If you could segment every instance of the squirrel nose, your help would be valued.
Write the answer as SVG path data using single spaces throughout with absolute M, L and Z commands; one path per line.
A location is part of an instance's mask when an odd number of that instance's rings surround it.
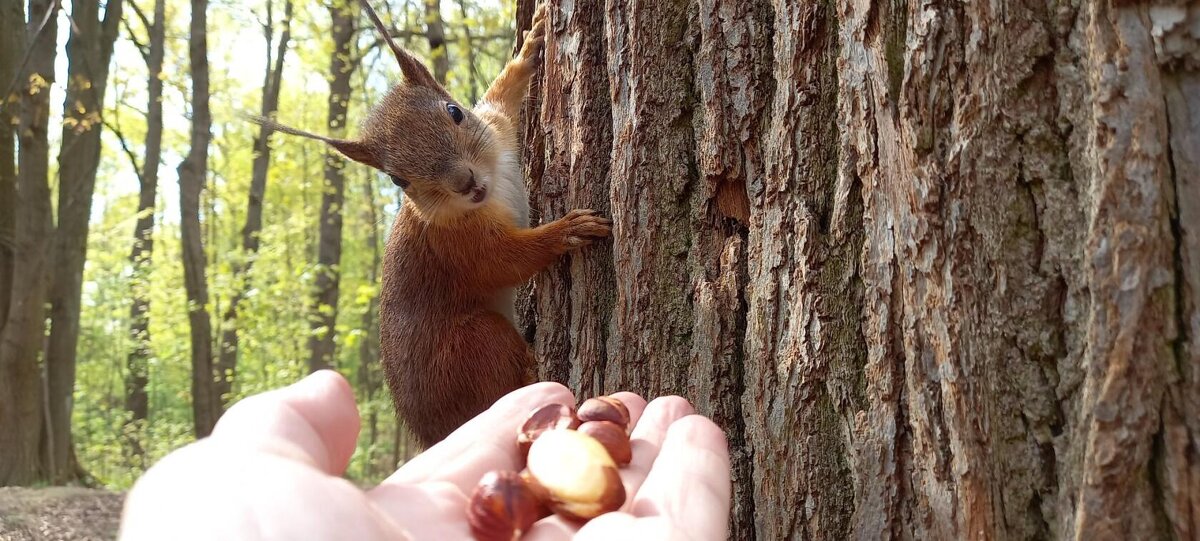
M 459 193 L 464 194 L 464 195 L 469 193 L 475 188 L 477 184 L 473 172 L 473 170 L 469 169 L 469 177 L 463 188 L 459 189 Z

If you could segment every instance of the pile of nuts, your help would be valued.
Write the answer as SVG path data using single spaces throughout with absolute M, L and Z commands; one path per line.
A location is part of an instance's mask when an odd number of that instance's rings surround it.
M 584 401 L 577 411 L 566 405 L 550 404 L 534 410 L 517 432 L 517 445 L 526 458 L 526 468 L 521 472 L 495 471 L 485 474 L 471 496 L 467 511 L 471 531 L 479 541 L 516 540 L 536 521 L 553 513 L 570 520 L 585 521 L 605 513 L 617 510 L 624 503 L 626 495 L 617 468 L 629 464 L 632 457 L 629 435 L 629 413 L 623 402 L 605 395 Z

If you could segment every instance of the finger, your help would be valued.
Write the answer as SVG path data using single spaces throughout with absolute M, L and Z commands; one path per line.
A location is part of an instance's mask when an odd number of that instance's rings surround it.
M 467 539 L 471 537 L 464 513 L 468 503 L 467 497 L 455 484 L 432 482 L 416 485 L 392 484 L 379 486 L 367 494 L 374 507 L 394 523 L 403 525 L 413 539 Z
M 580 529 L 573 539 L 577 541 L 609 541 L 613 539 L 652 539 L 658 541 L 691 540 L 676 529 L 668 520 L 659 517 L 639 518 L 626 513 L 615 512 L 602 515 L 590 521 Z
M 646 407 L 647 403 L 645 399 L 635 393 L 623 391 L 608 395 L 619 400 L 625 405 L 629 415 L 629 427 L 636 426 Z
M 556 515 L 552 515 L 538 521 L 521 537 L 521 541 L 562 541 L 571 540 L 579 529 L 579 525 L 574 523 L 569 522 Z
M 667 433 L 668 427 L 677 420 L 695 413 L 693 407 L 683 398 L 676 396 L 668 396 L 654 399 L 645 408 L 631 435 L 632 460 L 628 466 L 619 470 L 628 499 L 621 509 L 629 510 L 634 497 L 638 492 L 659 455 L 659 450 Z
M 725 434 L 710 420 L 700 415 L 690 415 L 671 424 L 653 468 L 633 500 L 631 511 L 637 517 L 665 517 L 689 539 L 725 539 L 728 526 L 728 517 L 731 494 L 731 475 L 729 454 Z
M 510 393 L 496 402 L 493 406 L 462 426 L 445 439 L 407 463 L 383 483 L 417 483 L 431 481 L 446 481 L 454 484 L 468 495 L 485 472 L 495 470 L 520 470 L 524 461 L 515 442 L 518 428 L 535 408 L 552 403 L 572 405 L 576 402 L 570 390 L 558 383 L 544 382 L 527 386 Z
M 249 397 L 238 402 L 221 417 L 214 429 L 211 438 L 224 444 L 272 454 L 304 462 L 332 475 L 340 475 L 345 469 L 355 448 L 360 425 L 360 418 L 350 385 L 340 374 L 330 370 L 320 370 L 288 387 Z

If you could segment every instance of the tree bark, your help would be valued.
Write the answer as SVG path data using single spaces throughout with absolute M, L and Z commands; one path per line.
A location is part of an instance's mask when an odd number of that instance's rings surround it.
M 309 340 L 309 370 L 314 371 L 333 366 L 335 350 L 335 328 L 339 290 L 340 263 L 342 235 L 344 191 L 344 160 L 334 151 L 327 149 L 324 171 L 325 188 L 323 192 L 319 223 L 318 261 Z M 331 7 L 332 29 L 334 47 L 330 62 L 330 89 L 328 102 L 327 125 L 329 136 L 339 137 L 344 133 L 350 92 L 351 77 L 354 67 L 350 57 L 358 14 L 358 5 L 355 1 L 337 2 Z
M 165 50 L 165 0 L 155 0 L 153 18 L 148 30 L 147 79 L 148 85 L 147 124 L 138 203 L 138 211 L 130 257 L 132 270 L 131 285 L 130 335 L 133 346 L 127 360 L 126 393 L 126 408 L 129 415 L 127 430 L 138 434 L 148 417 L 148 361 L 151 354 L 149 327 L 149 272 L 153 249 L 153 234 L 163 129 L 163 110 L 162 101 L 163 87 L 162 74 Z M 145 468 L 144 451 L 139 437 L 135 435 L 129 440 L 129 452 L 140 467 Z
M 446 85 L 449 70 L 449 60 L 443 18 L 441 12 L 441 0 L 425 0 L 425 11 L 426 37 L 429 45 L 434 77 L 441 84 Z
M 246 218 L 242 233 L 242 252 L 233 267 L 234 280 L 237 286 L 223 315 L 223 328 L 217 366 L 220 377 L 217 382 L 216 392 L 222 408 L 229 395 L 236 370 L 239 344 L 237 319 L 239 305 L 250 288 L 249 274 L 259 250 L 263 208 L 271 151 L 269 140 L 272 130 L 266 125 L 262 125 L 254 142 L 254 153 L 251 182 L 248 197 Z M 292 0 L 286 0 L 278 43 L 273 43 L 275 29 L 271 12 L 272 7 L 268 2 L 268 21 L 264 28 L 267 61 L 260 113 L 263 117 L 272 117 L 278 109 L 284 63 L 290 38 L 290 27 L 293 9 Z M 272 45 L 276 48 L 272 67 Z
M 732 0 L 607 1 L 603 11 L 554 0 L 551 7 L 544 73 L 528 114 L 526 163 L 534 208 L 549 219 L 573 207 L 594 207 L 614 218 L 613 243 L 576 254 L 534 280 L 528 323 L 543 378 L 564 381 L 582 397 L 626 388 L 649 395 L 682 394 L 726 429 L 734 456 L 733 539 L 1197 538 L 1200 534 L 1200 317 L 1200 43 L 1194 32 L 1200 9 L 1187 4 L 1090 2 L 1055 5 L 836 0 L 825 4 Z M 520 0 L 518 28 L 527 28 L 534 1 Z
M 192 84 L 191 92 L 192 122 L 189 154 L 177 168 L 180 188 L 181 236 L 185 286 L 187 296 L 192 358 L 192 389 L 194 431 L 197 438 L 207 436 L 211 431 L 219 414 L 219 398 L 215 393 L 215 381 L 219 376 L 214 372 L 211 322 L 208 310 L 209 301 L 206 274 L 206 257 L 200 220 L 200 198 L 207 176 L 208 147 L 211 137 L 211 119 L 209 107 L 209 79 L 207 53 L 206 16 L 207 0 L 191 0 L 191 18 L 189 30 L 189 55 Z
M 16 262 L 15 255 L 17 184 L 16 126 L 19 122 L 18 105 L 15 93 L 2 93 L 0 97 L 0 337 L 7 321 L 11 294 L 12 279 Z M 0 89 L 7 89 L 11 83 L 16 83 L 20 75 L 20 62 L 25 50 L 24 8 L 22 0 L 3 0 L 0 4 L 0 85 Z
M 2 39 L 18 46 L 6 51 L 5 85 L 16 79 L 16 98 L 5 97 L 5 115 L 19 114 L 17 136 L 20 147 L 15 176 L 6 181 L 16 197 L 5 202 L 12 210 L 7 219 L 12 221 L 12 239 L 6 243 L 12 254 L 7 281 L 5 317 L 0 323 L 0 455 L 0 485 L 27 485 L 42 478 L 42 380 L 37 358 L 42 348 L 44 325 L 43 301 L 46 294 L 47 250 L 49 236 L 53 231 L 50 213 L 48 120 L 49 116 L 49 85 L 54 79 L 54 36 L 56 29 L 53 1 L 30 1 L 28 29 L 22 27 L 25 17 L 19 2 L 5 3 Z M 29 60 L 23 69 L 19 64 L 24 55 Z
M 46 367 L 49 411 L 48 432 L 52 441 L 47 468 L 52 482 L 59 484 L 74 479 L 76 469 L 72 461 L 71 416 L 75 378 L 76 349 L 79 333 L 83 267 L 86 257 L 88 227 L 99 158 L 103 106 L 110 61 L 121 18 L 123 0 L 107 1 L 103 20 L 99 15 L 99 3 L 87 0 L 73 0 L 72 5 L 72 30 L 66 46 L 68 61 L 68 76 L 59 162 L 58 219 L 51 250 L 54 267 L 49 291 L 50 311 L 50 332 L 46 352 Z
M 13 255 L 14 259 L 7 316 L 0 331 L 0 405 L 0 447 L 0 485 L 29 485 L 46 477 L 43 465 L 46 442 L 44 437 L 42 379 L 38 360 L 44 343 L 47 276 L 51 268 L 49 245 L 53 230 L 49 176 L 49 154 L 48 131 L 50 85 L 54 82 L 55 37 L 57 32 L 56 4 L 51 1 L 34 0 L 29 3 L 29 19 L 25 31 L 17 31 L 23 38 L 26 62 L 16 86 L 21 109 L 18 130 L 19 146 L 14 224 Z M 8 24 L 18 25 L 22 18 Z

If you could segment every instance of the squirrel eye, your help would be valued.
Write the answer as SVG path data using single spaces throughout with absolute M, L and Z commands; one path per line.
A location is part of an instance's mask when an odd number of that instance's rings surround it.
M 409 183 L 408 181 L 396 175 L 389 175 L 393 183 L 400 188 L 404 188 L 408 187 Z
M 456 124 L 460 124 L 464 120 L 465 116 L 462 110 L 456 105 L 452 103 L 448 103 L 446 106 L 447 111 L 453 120 Z

